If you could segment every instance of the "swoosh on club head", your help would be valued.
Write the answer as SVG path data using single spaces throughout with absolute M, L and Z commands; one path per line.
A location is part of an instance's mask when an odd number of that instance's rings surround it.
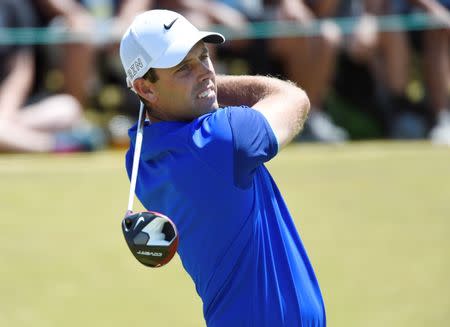
M 141 223 L 139 222 L 144 221 L 144 218 L 143 217 L 140 217 L 137 221 L 133 229 L 133 230 L 137 228 L 137 226 Z

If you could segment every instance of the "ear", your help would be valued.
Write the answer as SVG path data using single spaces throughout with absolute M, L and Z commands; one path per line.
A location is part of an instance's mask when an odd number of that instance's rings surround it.
M 151 104 L 155 103 L 158 99 L 156 90 L 155 89 L 154 85 L 150 82 L 142 78 L 137 78 L 133 83 L 133 87 L 136 93 L 140 96 L 146 100 Z

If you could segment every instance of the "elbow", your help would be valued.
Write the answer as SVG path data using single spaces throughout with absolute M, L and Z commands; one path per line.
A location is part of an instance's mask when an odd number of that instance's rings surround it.
M 302 90 L 303 96 L 303 110 L 305 117 L 305 119 L 308 115 L 311 108 L 311 105 L 310 100 L 308 96 L 305 91 Z
M 290 94 L 295 94 L 296 100 L 297 116 L 298 114 L 299 119 L 303 121 L 304 122 L 307 118 L 308 115 L 311 108 L 311 104 L 308 96 L 305 90 L 304 90 L 291 81 L 287 81 L 292 89 L 292 93 Z

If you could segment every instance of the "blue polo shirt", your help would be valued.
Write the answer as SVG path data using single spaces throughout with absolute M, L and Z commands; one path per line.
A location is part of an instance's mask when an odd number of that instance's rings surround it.
M 314 272 L 288 209 L 275 183 L 263 163 L 274 157 L 278 150 L 277 140 L 270 126 L 262 114 L 248 107 L 227 107 L 200 117 L 191 122 L 161 122 L 145 125 L 136 190 L 137 197 L 147 209 L 163 213 L 173 220 L 179 231 L 179 244 L 178 253 L 185 269 L 194 281 L 197 291 L 203 302 L 203 313 L 208 326 L 226 327 L 247 326 L 326 326 L 326 321 L 323 301 Z M 131 172 L 136 126 L 129 130 L 131 145 L 126 157 L 126 165 L 129 177 Z

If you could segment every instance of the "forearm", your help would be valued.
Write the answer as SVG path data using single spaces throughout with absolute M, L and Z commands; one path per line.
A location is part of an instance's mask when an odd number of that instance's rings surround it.
M 446 7 L 442 5 L 439 1 L 433 0 L 409 0 L 413 3 L 421 7 L 427 12 L 432 15 L 442 23 L 444 24 L 447 29 L 450 28 L 450 13 Z
M 447 12 L 447 10 L 439 1 L 433 0 L 410 0 L 412 3 L 417 5 L 421 7 L 425 10 L 433 14 L 435 14 L 443 12 Z
M 177 0 L 176 3 L 183 9 L 191 10 L 200 12 L 204 13 L 208 6 L 215 1 L 207 0 Z
M 275 91 L 274 82 L 272 78 L 261 76 L 243 76 L 221 75 L 217 75 L 216 79 L 218 90 L 218 101 L 221 106 L 230 106 L 245 105 L 251 107 L 266 96 L 274 92 Z
M 118 13 L 114 20 L 113 26 L 111 28 L 111 32 L 114 37 L 120 39 L 136 15 L 147 10 L 153 6 L 153 0 L 126 0 L 121 2 Z
M 121 3 L 119 10 L 118 17 L 129 24 L 137 14 L 142 12 L 148 10 L 153 7 L 154 0 L 126 0 Z

